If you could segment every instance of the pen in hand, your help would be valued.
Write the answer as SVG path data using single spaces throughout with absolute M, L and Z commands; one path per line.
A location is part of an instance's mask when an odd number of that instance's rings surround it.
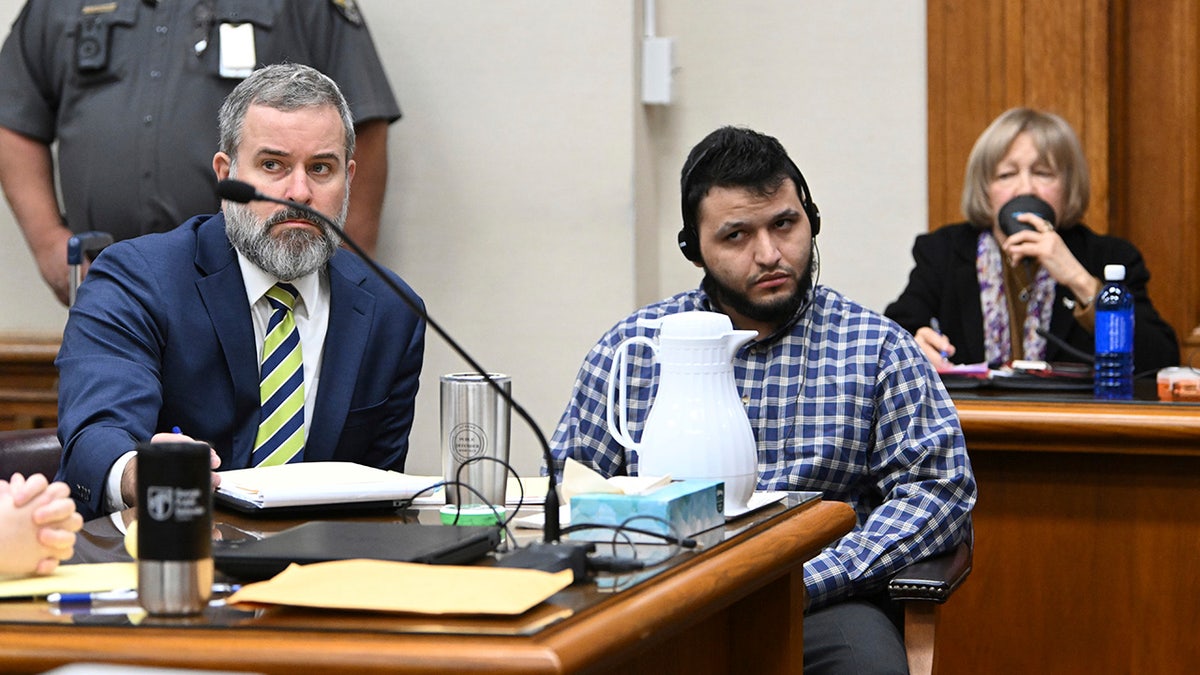
M 932 317 L 930 320 L 930 328 L 941 337 L 943 334 L 940 327 L 940 323 L 937 317 Z M 949 356 L 948 350 L 944 348 L 939 352 L 943 361 L 947 360 Z

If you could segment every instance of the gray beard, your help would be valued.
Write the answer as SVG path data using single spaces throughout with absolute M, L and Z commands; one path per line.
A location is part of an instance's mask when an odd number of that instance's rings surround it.
M 333 257 L 341 238 L 323 223 L 314 222 L 321 234 L 315 234 L 306 230 L 288 229 L 276 237 L 268 233 L 275 224 L 289 220 L 310 218 L 303 211 L 287 208 L 264 221 L 257 218 L 246 205 L 226 202 L 223 209 L 226 220 L 226 233 L 232 245 L 252 263 L 281 281 L 292 281 L 322 268 Z M 348 203 L 348 194 L 335 221 L 339 227 L 343 226 Z

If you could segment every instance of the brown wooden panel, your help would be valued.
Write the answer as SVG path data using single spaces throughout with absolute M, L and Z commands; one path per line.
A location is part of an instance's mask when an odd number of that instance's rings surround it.
M 57 335 L 35 334 L 0 334 L 0 429 L 14 429 L 52 427 L 57 426 L 57 385 L 58 375 L 54 363 L 60 340 Z
M 1200 321 L 1200 234 L 1196 231 L 1200 212 L 1200 84 L 1200 6 L 1191 0 L 1164 0 L 1152 3 L 1128 3 L 1122 7 L 1125 46 L 1121 54 L 1122 94 L 1113 98 L 1119 125 L 1113 136 L 1121 161 L 1113 167 L 1123 194 L 1116 207 L 1117 232 L 1138 244 L 1152 272 L 1151 290 L 1156 306 L 1184 341 Z
M 1200 568 L 1200 512 L 1194 508 L 1200 496 L 1200 405 L 1047 403 L 960 399 L 956 401 L 979 486 L 979 500 L 973 516 L 976 539 L 972 575 L 943 607 L 937 642 L 939 666 L 952 673 L 1188 673 L 1200 670 L 1200 644 L 1191 637 L 1200 621 Z
M 959 2 L 952 0 L 930 0 L 927 5 L 929 110 L 928 114 L 930 230 L 961 219 L 960 198 L 965 163 L 975 139 L 989 121 L 1005 108 L 1005 82 L 994 75 L 1004 73 L 1004 31 L 980 32 L 977 27 L 987 25 L 1000 26 L 1006 17 L 1003 2 Z M 971 39 L 954 39 L 966 35 L 975 36 Z
M 1185 404 L 1175 405 L 1153 403 L 1043 402 L 988 398 L 971 399 L 960 397 L 955 404 L 972 452 L 983 450 L 1010 450 L 1018 443 L 1023 450 L 1041 452 L 1104 453 L 1114 452 L 1131 455 L 1183 455 L 1200 457 L 1200 407 Z
M 1200 459 L 1193 457 L 1134 458 L 1130 456 L 986 451 L 972 454 L 981 495 L 974 517 L 976 540 L 973 575 L 943 608 L 938 638 L 939 662 L 947 673 L 1191 673 L 1200 668 L 1200 648 L 1191 634 L 1200 619 L 1200 580 L 1195 569 L 1200 539 L 1200 515 L 1193 506 L 1200 495 Z
M 931 0 L 927 5 L 929 116 L 929 182 L 930 230 L 963 219 L 959 206 L 965 163 L 976 138 L 996 116 L 1011 106 L 1026 105 L 1058 112 L 1076 127 L 1090 163 L 1102 169 L 1093 176 L 1093 206 L 1088 215 L 1088 223 L 1102 232 L 1108 229 L 1109 182 L 1106 168 L 1109 162 L 1108 65 L 1108 0 Z

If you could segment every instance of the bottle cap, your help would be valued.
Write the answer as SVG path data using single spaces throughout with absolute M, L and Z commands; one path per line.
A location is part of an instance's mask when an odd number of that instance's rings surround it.
M 1124 281 L 1126 271 L 1124 265 L 1116 264 L 1110 264 L 1104 266 L 1104 276 L 1106 281 Z

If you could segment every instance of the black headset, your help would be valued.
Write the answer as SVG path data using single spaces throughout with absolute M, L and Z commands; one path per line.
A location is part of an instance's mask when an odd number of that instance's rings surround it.
M 802 173 L 790 157 L 786 157 L 787 163 L 793 173 L 788 175 L 797 185 L 802 206 L 810 223 L 812 237 L 819 235 L 821 222 L 819 209 L 812 199 L 808 185 Z M 678 245 L 684 257 L 693 262 L 702 262 L 698 233 L 698 223 L 693 227 L 688 226 L 686 221 L 677 234 Z M 686 173 L 681 183 L 681 199 L 686 201 L 692 175 L 705 158 L 708 150 L 704 150 Z

